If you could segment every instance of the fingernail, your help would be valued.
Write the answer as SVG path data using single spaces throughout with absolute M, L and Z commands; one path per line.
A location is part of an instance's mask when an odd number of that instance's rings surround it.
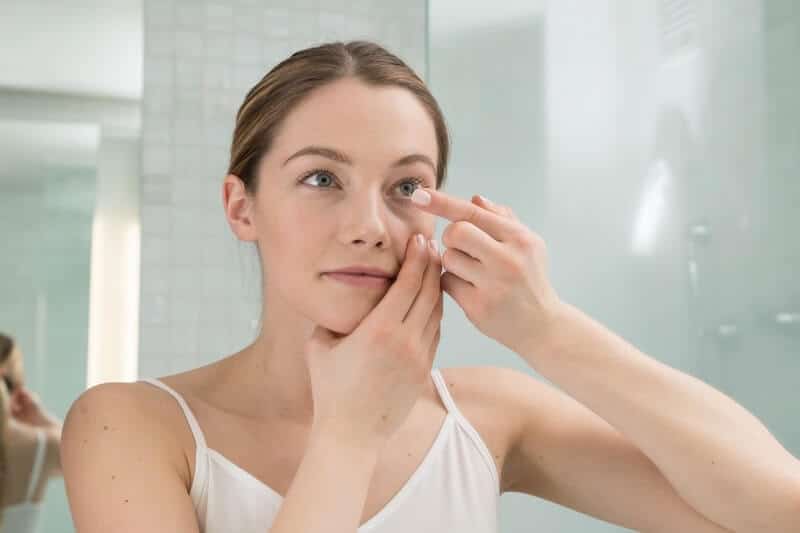
M 429 242 L 430 246 L 434 253 L 438 254 L 438 244 L 436 240 L 435 239 L 431 239 Z
M 411 200 L 415 203 L 419 205 L 427 205 L 431 202 L 431 197 L 429 193 L 421 188 L 417 188 L 412 195 Z
M 420 248 L 424 248 L 425 244 L 425 240 L 422 234 L 417 234 L 416 236 L 416 240 Z
M 493 205 L 491 201 L 481 195 L 478 195 L 478 198 L 480 198 L 482 202 L 487 204 L 488 205 Z

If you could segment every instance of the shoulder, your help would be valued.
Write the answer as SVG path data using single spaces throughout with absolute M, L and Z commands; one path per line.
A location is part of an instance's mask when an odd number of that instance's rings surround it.
M 169 396 L 146 382 L 130 383 L 106 383 L 94 386 L 82 393 L 72 404 L 65 418 L 62 433 L 62 461 L 65 488 L 72 519 L 78 531 L 199 531 L 190 489 L 185 479 L 185 456 L 179 443 L 178 431 L 168 426 L 170 419 Z
M 513 396 L 513 390 L 509 392 L 508 387 L 515 388 L 528 385 L 535 379 L 527 374 L 512 368 L 485 365 L 477 366 L 452 367 L 440 368 L 441 373 L 444 378 L 450 392 L 456 401 L 460 400 L 465 401 L 498 400 Z
M 494 457 L 497 469 L 500 474 L 501 491 L 507 490 L 509 476 L 504 472 L 507 468 L 507 458 L 510 451 L 516 444 L 529 417 L 526 406 L 530 405 L 530 398 L 542 384 L 533 376 L 514 368 L 488 366 L 477 366 L 440 368 L 441 374 L 450 394 L 458 408 L 479 433 Z
M 114 454 L 121 459 L 128 459 L 124 453 L 140 454 L 146 450 L 149 459 L 161 463 L 177 472 L 189 487 L 189 478 L 183 445 L 179 435 L 175 430 L 177 419 L 181 415 L 173 397 L 149 384 L 141 382 L 109 382 L 96 385 L 84 391 L 71 405 L 65 417 L 60 436 L 62 457 L 66 460 L 82 456 L 82 451 Z

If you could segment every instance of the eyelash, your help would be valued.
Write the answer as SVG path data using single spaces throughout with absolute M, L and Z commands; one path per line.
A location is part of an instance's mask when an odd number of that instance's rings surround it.
M 318 168 L 305 173 L 299 181 L 303 182 L 310 177 L 318 173 L 325 173 L 337 179 L 335 174 L 329 170 L 322 168 Z M 401 181 L 400 183 L 412 183 L 418 187 L 425 185 L 425 180 L 417 177 L 411 177 Z M 312 186 L 312 187 L 324 189 L 325 187 Z M 404 197 L 406 198 L 410 198 L 410 195 Z

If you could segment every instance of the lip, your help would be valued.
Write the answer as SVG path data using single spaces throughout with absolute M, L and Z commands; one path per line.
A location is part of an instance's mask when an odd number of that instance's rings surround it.
M 390 286 L 395 280 L 395 276 L 390 272 L 379 268 L 366 265 L 351 265 L 351 266 L 336 270 L 322 273 L 327 277 L 351 286 L 361 287 L 386 288 Z
M 325 274 L 336 274 L 359 275 L 363 275 L 392 280 L 396 277 L 391 273 L 379 268 L 362 265 L 353 265 L 348 267 L 329 272 L 325 272 Z
M 394 279 L 390 278 L 377 276 L 359 274 L 345 273 L 340 272 L 327 272 L 324 275 L 332 279 L 351 286 L 362 287 L 385 288 L 391 285 Z

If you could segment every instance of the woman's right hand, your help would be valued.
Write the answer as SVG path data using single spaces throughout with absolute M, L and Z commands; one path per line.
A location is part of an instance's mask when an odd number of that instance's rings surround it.
M 409 240 L 404 261 L 396 280 L 378 304 L 349 335 L 341 337 L 318 325 L 305 345 L 306 361 L 309 369 L 314 407 L 312 432 L 334 432 L 337 438 L 351 439 L 353 445 L 380 448 L 388 438 L 405 420 L 427 381 L 440 337 L 440 324 L 442 316 L 441 261 L 439 253 L 427 244 L 420 245 L 413 236 Z

